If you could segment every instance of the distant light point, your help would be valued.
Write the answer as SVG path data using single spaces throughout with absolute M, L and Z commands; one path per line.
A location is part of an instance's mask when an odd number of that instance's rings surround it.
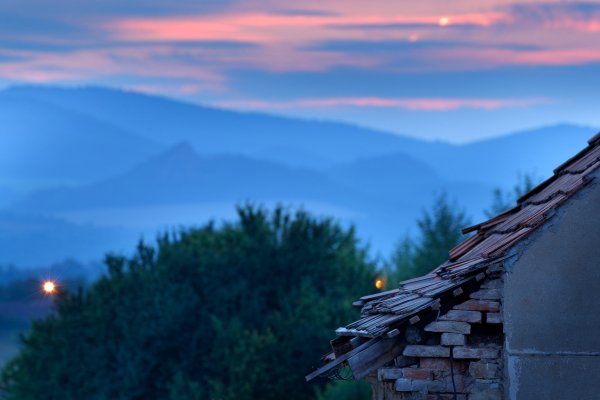
M 48 280 L 44 282 L 42 286 L 43 291 L 47 294 L 54 294 L 56 291 L 56 283 L 50 280 Z
M 449 25 L 450 21 L 451 20 L 447 17 L 441 17 L 438 22 L 439 26 L 443 26 L 442 27 Z
M 385 282 L 384 281 L 382 278 L 377 278 L 375 282 L 375 287 L 378 289 L 382 289 L 384 285 Z

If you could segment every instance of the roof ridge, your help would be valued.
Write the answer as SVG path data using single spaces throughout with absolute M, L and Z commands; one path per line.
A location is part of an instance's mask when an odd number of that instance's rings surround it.
M 427 274 L 400 282 L 397 289 L 361 297 L 353 305 L 362 307 L 361 318 L 337 330 L 338 342 L 331 344 L 335 361 L 308 376 L 307 380 L 339 365 L 349 348 L 358 353 L 360 341 L 352 342 L 352 336 L 361 337 L 369 343 L 395 337 L 401 325 L 413 325 L 427 318 L 425 314 L 441 309 L 445 303 L 451 302 L 476 290 L 486 278 L 490 278 L 502 270 L 502 261 L 515 255 L 510 249 L 550 219 L 557 209 L 595 178 L 594 172 L 600 167 L 600 132 L 588 140 L 586 147 L 554 170 L 554 174 L 519 198 L 515 206 L 481 223 L 463 229 L 462 233 L 476 232 L 449 251 L 447 260 Z
M 592 146 L 596 145 L 600 143 L 600 132 L 598 132 L 598 133 L 588 140 L 588 144 Z

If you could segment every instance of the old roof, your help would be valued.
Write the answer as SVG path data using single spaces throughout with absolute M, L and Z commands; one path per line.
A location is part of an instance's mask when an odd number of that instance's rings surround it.
M 510 248 L 548 221 L 553 211 L 592 180 L 592 172 L 600 167 L 600 132 L 588 141 L 588 146 L 573 157 L 555 169 L 554 175 L 521 197 L 516 206 L 484 222 L 465 229 L 463 233 L 475 233 L 449 252 L 449 259 L 427 275 L 401 282 L 396 289 L 363 297 L 353 305 L 362 307 L 360 319 L 335 331 L 339 338 L 332 340 L 333 353 L 323 358 L 328 364 L 307 376 L 307 380 L 323 374 L 347 360 L 349 356 L 369 347 L 371 343 L 393 335 L 400 326 L 418 322 L 422 315 L 439 309 L 449 295 L 459 293 L 471 283 L 482 280 L 489 268 L 503 259 Z

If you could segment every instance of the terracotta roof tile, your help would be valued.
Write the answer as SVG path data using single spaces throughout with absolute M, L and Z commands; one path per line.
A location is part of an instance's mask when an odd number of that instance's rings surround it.
M 458 284 L 474 278 L 476 274 L 488 268 L 490 264 L 505 255 L 506 251 L 546 222 L 554 209 L 559 206 L 589 182 L 588 176 L 600 166 L 600 134 L 589 140 L 589 146 L 555 170 L 555 174 L 520 198 L 516 206 L 484 222 L 465 229 L 463 232 L 476 232 L 450 251 L 448 260 L 429 274 L 400 283 L 399 289 L 361 298 L 364 305 L 362 310 L 364 318 L 346 326 L 350 335 L 352 330 L 362 331 L 364 335 L 374 337 L 382 334 L 401 321 L 400 316 L 405 320 L 422 310 L 424 306 L 429 306 L 443 294 L 456 288 Z
M 464 233 L 474 232 L 474 234 L 449 251 L 449 259 L 429 274 L 402 282 L 397 289 L 362 297 L 357 303 L 361 305 L 363 318 L 335 331 L 340 336 L 359 336 L 373 338 L 382 336 L 421 313 L 439 306 L 441 300 L 458 288 L 470 282 L 481 279 L 482 273 L 492 265 L 504 259 L 508 250 L 547 221 L 554 210 L 566 201 L 590 181 L 592 172 L 600 167 L 600 133 L 589 140 L 586 148 L 554 170 L 554 175 L 534 188 L 519 199 L 516 206 L 486 221 L 463 230 Z

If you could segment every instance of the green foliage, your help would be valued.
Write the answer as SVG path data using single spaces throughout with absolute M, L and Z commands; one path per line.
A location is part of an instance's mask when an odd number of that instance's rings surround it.
M 391 256 L 390 261 L 385 264 L 383 273 L 387 276 L 386 289 L 396 288 L 399 282 L 426 274 L 446 260 L 448 256 L 448 251 L 455 246 L 462 240 L 461 229 L 468 226 L 470 222 L 464 211 L 458 209 L 455 203 L 450 203 L 446 194 L 441 194 L 435 200 L 430 210 L 424 212 L 422 216 L 417 222 L 419 230 L 419 240 L 415 240 L 408 235 L 398 242 Z M 518 198 L 536 186 L 540 179 L 529 174 L 519 175 L 518 181 L 511 192 L 504 192 L 498 188 L 493 191 L 494 198 L 490 209 L 484 212 L 488 217 L 492 217 L 513 206 Z
M 366 381 L 362 380 L 358 381 L 351 380 L 349 381 L 334 381 L 328 384 L 323 391 L 318 391 L 317 400 L 370 400 L 372 397 L 372 391 L 370 386 Z
M 417 246 L 415 242 L 410 236 L 407 235 L 397 243 L 391 255 L 390 261 L 384 264 L 384 274 L 386 277 L 386 282 L 385 289 L 387 290 L 392 289 L 397 287 L 399 282 L 415 277 L 418 272 L 415 263 L 415 252 Z
M 140 243 L 132 258 L 109 256 L 106 260 L 108 273 L 85 291 L 61 293 L 55 300 L 56 314 L 34 323 L 31 331 L 24 336 L 22 350 L 2 371 L 1 380 L 8 400 L 51 399 L 69 400 L 90 399 L 220 399 L 307 399 L 315 396 L 315 385 L 304 382 L 303 376 L 327 349 L 331 331 L 357 316 L 351 308 L 351 300 L 370 291 L 376 272 L 364 249 L 359 247 L 353 229 L 345 230 L 328 219 L 318 220 L 303 212 L 292 214 L 280 208 L 271 212 L 249 206 L 238 209 L 239 221 L 218 227 L 212 224 L 159 238 L 155 247 Z
M 502 189 L 498 188 L 494 189 L 492 204 L 490 209 L 484 211 L 484 214 L 489 218 L 491 218 L 514 206 L 519 198 L 532 189 L 539 183 L 540 179 L 531 174 L 519 174 L 517 182 L 511 191 L 504 192 Z
M 385 272 L 387 276 L 387 288 L 397 287 L 398 282 L 426 274 L 438 266 L 448 258 L 448 251 L 455 246 L 463 239 L 461 229 L 469 225 L 470 221 L 463 210 L 459 209 L 457 205 L 449 201 L 446 194 L 442 193 L 434 199 L 434 203 L 429 211 L 424 211 L 422 216 L 417 222 L 419 230 L 419 239 L 416 241 L 407 236 L 399 242 L 394 250 L 390 261 L 385 267 Z

